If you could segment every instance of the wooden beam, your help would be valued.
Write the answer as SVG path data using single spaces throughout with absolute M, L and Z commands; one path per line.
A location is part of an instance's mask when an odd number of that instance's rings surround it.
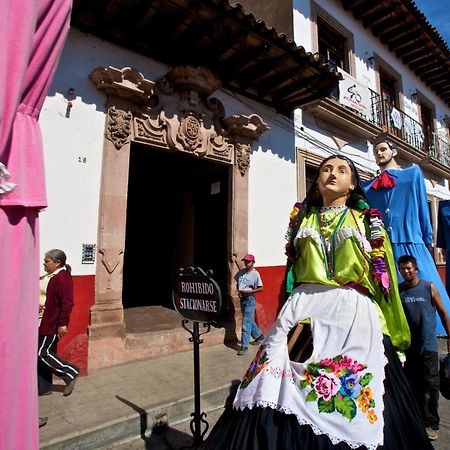
M 380 5 L 380 1 L 378 0 L 364 0 L 366 1 L 356 2 L 351 9 L 354 16 L 357 20 L 360 20 L 364 12 L 369 8 Z
M 410 42 L 408 45 L 404 45 L 401 49 L 397 48 L 396 47 L 395 52 L 399 58 L 401 58 L 416 51 L 421 48 L 422 48 L 427 44 L 428 40 L 422 39 L 423 40 L 418 40 Z
M 397 18 L 393 18 L 393 19 L 388 20 L 383 23 L 376 26 L 372 26 L 371 28 L 374 34 L 374 35 L 379 36 L 377 35 L 383 36 L 398 30 L 398 29 L 403 27 L 403 25 L 399 22 Z
M 287 82 L 288 82 L 295 76 L 301 75 L 305 69 L 303 65 L 303 67 L 299 66 L 300 67 L 293 67 L 286 70 L 261 82 L 257 83 L 257 89 L 261 94 L 268 93 L 272 93 L 277 87 L 282 86 Z
M 415 30 L 410 32 L 406 29 L 402 32 L 398 33 L 398 34 L 395 38 L 390 39 L 388 44 L 391 51 L 395 51 L 396 47 L 401 47 L 405 45 L 407 45 L 413 40 L 419 37 L 423 34 L 423 32 L 419 30 Z
M 230 80 L 242 73 L 248 68 L 255 64 L 255 61 L 257 61 L 263 57 L 269 52 L 270 48 L 268 44 L 263 43 L 255 47 L 251 47 L 247 49 L 243 48 L 237 53 L 232 57 L 224 62 L 223 67 L 222 73 L 224 74 L 225 79 Z

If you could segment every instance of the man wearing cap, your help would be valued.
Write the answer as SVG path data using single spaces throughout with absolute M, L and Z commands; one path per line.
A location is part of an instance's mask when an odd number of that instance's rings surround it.
M 255 338 L 251 345 L 259 345 L 265 337 L 256 323 L 254 318 L 256 305 L 256 298 L 255 293 L 263 291 L 263 284 L 259 272 L 254 268 L 255 258 L 253 254 L 248 254 L 241 260 L 245 263 L 245 268 L 238 271 L 235 277 L 240 299 L 242 315 L 242 325 L 241 346 L 238 355 L 242 355 L 248 350 L 248 346 L 250 342 L 250 337 Z

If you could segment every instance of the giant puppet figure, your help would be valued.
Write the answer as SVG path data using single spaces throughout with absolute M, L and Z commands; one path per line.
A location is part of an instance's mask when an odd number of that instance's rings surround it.
M 405 389 L 407 382 L 395 349 L 402 350 L 410 345 L 410 333 L 399 296 L 394 260 L 391 247 L 378 212 L 368 206 L 356 167 L 351 160 L 341 155 L 333 155 L 321 162 L 317 175 L 305 200 L 296 204 L 291 215 L 287 235 L 288 272 L 286 290 L 291 292 L 239 385 L 232 407 L 227 408 L 208 436 L 202 450 L 320 449 L 325 450 L 377 449 L 381 447 L 385 450 L 410 449 L 432 449 L 410 389 Z M 301 328 L 310 326 L 312 341 L 311 353 L 298 356 L 290 356 L 288 338 L 297 325 Z
M 433 259 L 429 250 L 433 242 L 433 235 L 428 206 L 424 177 L 419 167 L 415 165 L 403 169 L 396 161 L 397 151 L 394 144 L 389 140 L 386 133 L 381 133 L 373 143 L 373 151 L 376 162 L 380 169 L 380 175 L 365 183 L 364 189 L 371 206 L 379 209 L 382 214 L 384 223 L 391 242 L 396 260 L 403 255 L 411 255 L 415 257 L 420 268 L 419 278 L 432 282 L 436 286 L 447 310 L 450 310 L 450 301 Z M 445 333 L 440 321 L 437 321 L 437 335 Z

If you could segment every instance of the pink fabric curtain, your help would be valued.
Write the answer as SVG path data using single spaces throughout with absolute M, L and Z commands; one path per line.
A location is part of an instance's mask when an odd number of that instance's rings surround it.
M 69 27 L 72 0 L 22 0 L 3 2 L 0 18 L 0 162 L 6 166 L 11 176 L 9 180 L 17 185 L 13 191 L 0 195 L 0 287 L 0 406 L 0 449 L 35 449 L 39 448 L 38 429 L 38 406 L 36 369 L 37 357 L 39 267 L 38 210 L 46 206 L 42 140 L 37 119 L 56 68 Z

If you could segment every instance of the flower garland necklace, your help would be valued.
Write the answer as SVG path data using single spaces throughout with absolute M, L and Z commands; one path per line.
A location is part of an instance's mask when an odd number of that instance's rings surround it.
M 363 200 L 361 199 L 357 201 L 357 206 L 361 211 L 369 220 L 370 237 L 369 241 L 372 249 L 371 253 L 372 275 L 375 282 L 379 283 L 382 290 L 386 296 L 390 290 L 390 280 L 386 265 L 385 258 L 386 250 L 384 246 L 384 242 L 385 238 L 382 232 L 383 224 L 381 213 L 376 208 L 372 208 Z
M 324 227 L 327 226 L 323 221 L 322 212 L 319 207 L 316 212 L 317 217 L 319 224 L 319 228 L 321 241 L 321 245 L 322 255 L 324 260 L 326 273 L 328 279 L 331 280 L 335 278 L 334 270 L 335 260 L 335 238 L 337 231 L 341 228 L 342 224 L 346 217 L 350 209 L 346 208 L 335 216 L 340 215 L 340 218 L 328 241 L 326 240 L 325 235 Z
M 321 218 L 322 222 L 325 227 L 327 227 L 333 223 L 337 217 L 341 215 L 346 206 L 344 205 L 336 207 L 324 207 L 320 208 Z M 325 219 L 325 214 L 331 212 L 335 212 L 335 213 L 331 218 L 327 219 Z
M 382 232 L 383 223 L 379 211 L 373 208 L 371 209 L 367 203 L 362 200 L 358 200 L 357 206 L 361 208 L 361 212 L 369 218 L 370 242 L 372 249 L 370 254 L 372 266 L 372 275 L 375 282 L 379 283 L 382 289 L 383 293 L 387 294 L 389 291 L 389 277 L 384 259 L 385 254 L 384 239 Z M 362 234 L 355 216 L 352 209 L 346 209 L 344 213 L 342 214 L 336 227 L 331 235 L 328 244 L 325 237 L 324 224 L 319 210 L 316 212 L 318 217 L 321 241 L 321 249 L 325 264 L 327 278 L 331 280 L 333 279 L 340 285 L 344 284 L 337 276 L 334 270 L 335 262 L 335 236 L 342 224 L 349 210 L 357 230 Z M 360 242 L 360 248 L 362 256 L 362 270 L 360 275 L 356 281 L 351 283 L 359 284 L 366 272 L 366 260 L 364 246 Z
M 356 204 L 356 209 L 360 211 L 368 220 L 369 224 L 370 236 L 369 240 L 372 250 L 370 254 L 371 260 L 371 272 L 374 281 L 379 284 L 384 294 L 387 295 L 390 289 L 390 282 L 385 260 L 385 255 L 386 251 L 384 246 L 383 223 L 381 214 L 378 210 L 369 206 L 366 201 L 359 199 Z M 296 258 L 296 252 L 293 244 L 296 233 L 303 219 L 306 215 L 307 209 L 306 203 L 296 202 L 290 216 L 289 226 L 285 237 L 287 241 L 285 249 L 285 253 L 288 259 L 288 274 L 289 278 L 286 283 L 287 293 L 292 290 L 294 281 L 292 272 L 294 263 Z

